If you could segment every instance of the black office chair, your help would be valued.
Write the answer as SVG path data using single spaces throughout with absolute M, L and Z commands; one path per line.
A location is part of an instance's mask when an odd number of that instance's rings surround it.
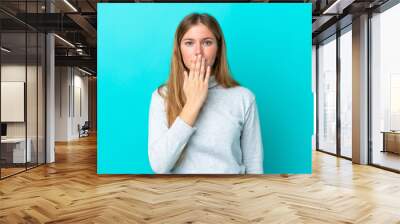
M 85 121 L 84 125 L 80 127 L 79 123 L 78 126 L 79 134 L 79 138 L 82 137 L 87 137 L 89 134 L 90 124 L 89 126 L 89 121 Z

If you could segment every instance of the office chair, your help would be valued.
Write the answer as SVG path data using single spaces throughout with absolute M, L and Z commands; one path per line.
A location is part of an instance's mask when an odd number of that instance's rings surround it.
M 78 124 L 79 138 L 82 137 L 86 137 L 90 134 L 88 133 L 90 128 L 89 121 L 85 121 L 84 125 L 80 127 L 80 125 Z

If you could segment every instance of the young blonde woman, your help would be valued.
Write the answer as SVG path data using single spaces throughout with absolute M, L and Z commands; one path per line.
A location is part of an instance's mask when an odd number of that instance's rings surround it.
M 185 17 L 180 23 L 175 34 L 170 74 L 167 83 L 153 92 L 150 106 L 149 123 L 148 153 L 151 166 L 155 173 L 202 174 L 263 174 L 263 149 L 257 107 L 255 98 L 251 91 L 241 86 L 231 77 L 227 62 L 225 42 L 221 28 L 215 18 L 207 14 L 194 13 Z

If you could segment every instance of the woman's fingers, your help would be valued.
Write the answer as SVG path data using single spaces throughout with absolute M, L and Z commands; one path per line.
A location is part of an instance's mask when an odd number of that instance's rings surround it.
M 200 68 L 201 64 L 201 60 L 202 56 L 201 55 L 197 55 L 196 60 L 195 73 L 195 77 L 194 77 L 197 81 L 199 78 Z
M 200 81 L 204 81 L 205 73 L 205 59 L 203 56 L 201 59 L 201 64 L 199 77 Z
M 210 65 L 208 65 L 206 71 L 205 80 L 204 80 L 208 85 L 209 78 L 211 73 L 211 69 Z
M 210 76 L 210 66 L 207 66 L 207 62 L 206 58 L 201 55 L 196 55 L 198 56 L 193 56 L 190 66 L 190 71 L 186 70 L 183 71 L 184 79 L 184 83 L 183 88 L 186 99 L 188 104 L 193 106 L 197 108 L 202 106 L 205 101 L 207 97 L 208 90 L 207 85 L 208 87 L 208 80 Z
M 207 67 L 207 63 L 206 58 L 201 55 L 195 55 L 197 56 L 193 56 L 191 61 L 190 70 L 188 74 L 186 71 L 187 76 L 186 78 L 193 80 L 205 81 L 208 72 L 208 78 L 210 75 L 210 69 L 208 65 Z
M 193 79 L 194 75 L 194 73 L 196 62 L 196 56 L 193 56 L 191 62 L 189 74 L 189 78 L 192 79 Z

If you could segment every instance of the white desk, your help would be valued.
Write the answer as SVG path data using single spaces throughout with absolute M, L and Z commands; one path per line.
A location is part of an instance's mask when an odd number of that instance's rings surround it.
M 1 139 L 1 144 L 7 147 L 12 146 L 13 146 L 13 158 L 12 162 L 15 163 L 25 163 L 25 158 L 27 158 L 27 162 L 31 162 L 31 148 L 32 142 L 30 138 L 27 138 L 27 149 L 25 152 L 25 138 L 7 138 L 5 139 Z

